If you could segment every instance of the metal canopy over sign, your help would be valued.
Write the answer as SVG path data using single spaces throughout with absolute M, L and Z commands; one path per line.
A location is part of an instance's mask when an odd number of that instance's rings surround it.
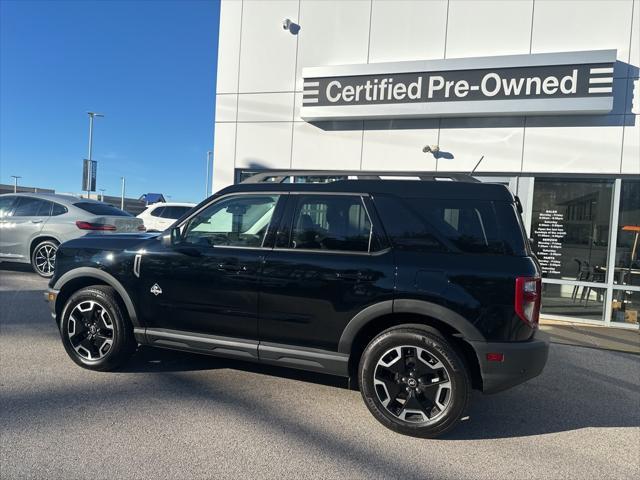
M 501 115 L 590 114 L 610 112 L 613 105 L 613 75 L 617 50 L 593 51 L 474 58 L 303 68 L 304 87 L 301 117 L 308 121 L 344 119 L 363 119 L 449 117 Z
M 96 190 L 97 161 L 84 159 L 83 162 L 83 173 L 82 190 L 89 192 L 97 191 Z

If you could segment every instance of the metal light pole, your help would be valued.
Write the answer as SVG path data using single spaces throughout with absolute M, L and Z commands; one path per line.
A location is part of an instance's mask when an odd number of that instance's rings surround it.
M 126 180 L 124 176 L 122 177 L 121 178 L 122 183 L 121 188 L 121 210 L 124 210 L 124 204 L 125 192 L 125 188 Z
M 210 159 L 212 157 L 213 153 L 212 151 L 207 151 L 206 164 L 205 186 L 205 197 L 206 199 L 209 195 L 209 187 L 210 183 L 209 176 L 209 166 L 211 162 Z M 211 173 L 213 169 L 211 167 Z
M 21 176 L 17 176 L 13 175 L 11 176 L 14 180 L 14 193 L 17 193 L 17 185 L 18 179 L 22 178 Z
M 101 192 L 101 196 L 100 201 L 104 202 L 104 193 L 106 189 L 102 188 L 98 190 Z
M 88 159 L 92 161 L 92 151 L 93 131 L 93 125 L 94 117 L 104 117 L 104 115 L 99 113 L 93 112 L 87 112 L 89 116 L 89 142 Z
M 89 140 L 88 155 L 88 159 L 91 163 L 92 157 L 92 152 L 93 132 L 93 125 L 94 117 L 104 117 L 104 115 L 99 113 L 93 112 L 86 112 L 89 116 Z M 87 190 L 87 198 L 90 198 L 90 192 L 91 191 Z

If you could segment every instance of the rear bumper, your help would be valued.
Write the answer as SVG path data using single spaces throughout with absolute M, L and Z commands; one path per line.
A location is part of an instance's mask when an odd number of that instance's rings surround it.
M 478 342 L 470 342 L 476 352 L 482 377 L 482 391 L 489 394 L 503 391 L 537 376 L 543 371 L 548 355 L 548 342 L 538 339 L 533 339 L 525 342 L 502 342 L 498 343 Z M 503 361 L 499 362 L 487 360 L 487 353 L 503 353 Z

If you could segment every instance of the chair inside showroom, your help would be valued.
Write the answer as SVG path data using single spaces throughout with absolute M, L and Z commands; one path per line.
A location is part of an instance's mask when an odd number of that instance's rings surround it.
M 589 264 L 587 261 L 583 261 L 577 258 L 572 259 L 577 263 L 577 271 L 575 281 L 587 281 L 589 277 L 590 270 L 589 269 Z M 584 287 L 579 286 L 575 285 L 573 289 L 572 295 L 572 299 L 575 303 L 579 292 L 582 287 L 582 294 L 580 298 L 580 302 L 582 302 L 585 292 Z
M 593 267 L 586 262 L 588 266 L 589 273 L 588 274 L 587 280 L 593 282 L 604 283 L 606 275 L 606 268 L 597 266 Z M 588 304 L 591 292 L 593 289 L 596 293 L 596 301 L 601 302 L 603 301 L 603 293 L 602 289 L 595 289 L 592 287 L 587 287 L 583 290 L 585 306 Z

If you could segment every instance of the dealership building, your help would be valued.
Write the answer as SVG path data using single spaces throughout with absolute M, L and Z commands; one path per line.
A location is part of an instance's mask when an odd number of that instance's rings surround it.
M 221 0 L 215 120 L 213 191 L 259 172 L 288 170 L 298 172 L 286 181 L 310 181 L 310 171 L 331 171 L 332 179 L 370 173 L 416 178 L 436 173 L 444 179 L 451 173 L 472 173 L 480 181 L 505 183 L 521 200 L 525 224 L 542 267 L 544 288 L 542 314 L 548 318 L 638 329 L 640 313 L 640 63 L 640 0 L 423 0 Z

